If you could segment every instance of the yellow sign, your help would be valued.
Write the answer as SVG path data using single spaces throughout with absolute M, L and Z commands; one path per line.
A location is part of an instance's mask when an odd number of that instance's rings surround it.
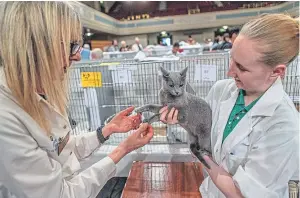
M 82 87 L 102 87 L 102 76 L 101 72 L 81 72 L 81 81 Z

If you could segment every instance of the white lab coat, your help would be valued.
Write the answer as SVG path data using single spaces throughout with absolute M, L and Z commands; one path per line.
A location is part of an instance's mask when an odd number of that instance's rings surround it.
M 87 157 L 100 146 L 97 136 L 95 131 L 78 136 L 71 135 L 71 128 L 67 116 L 62 115 L 53 107 L 37 95 L 38 101 L 44 108 L 52 129 L 52 141 L 45 131 L 20 107 L 8 89 L 4 78 L 3 71 L 0 66 L 0 149 L 1 153 L 0 166 L 0 198 L 11 198 L 15 197 L 20 198 L 95 198 L 108 179 L 114 176 L 116 170 L 116 166 L 112 159 L 107 157 L 94 164 L 89 168 L 80 172 L 81 167 L 79 161 Z M 64 142 L 58 143 L 61 137 Z
M 218 81 L 210 91 L 206 99 L 212 109 L 213 122 L 211 140 L 213 157 L 216 162 L 232 175 L 235 183 L 239 188 L 244 197 L 249 198 L 288 198 L 288 182 L 294 175 L 298 175 L 299 167 L 299 115 L 288 95 L 284 92 L 281 80 L 279 77 L 274 84 L 270 87 L 251 110 L 244 116 L 222 144 L 222 136 L 230 113 L 238 96 L 239 91 L 233 80 L 226 80 Z M 199 188 L 203 198 L 221 198 L 225 197 L 208 176 Z

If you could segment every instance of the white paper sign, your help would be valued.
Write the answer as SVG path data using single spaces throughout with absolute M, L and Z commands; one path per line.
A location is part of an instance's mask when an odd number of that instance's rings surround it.
M 111 65 L 107 68 L 110 70 L 130 70 L 134 71 L 132 70 L 137 70 L 137 65 L 131 64 L 133 65 Z
M 199 81 L 216 81 L 217 79 L 217 67 L 214 65 L 197 65 L 195 69 L 194 80 Z
M 201 77 L 203 81 L 216 81 L 217 79 L 217 69 L 215 65 L 204 65 L 200 68 L 202 68 L 202 74 L 201 72 L 202 76 Z
M 112 72 L 113 82 L 114 84 L 119 83 L 132 83 L 132 76 L 131 71 L 125 70 L 117 70 Z

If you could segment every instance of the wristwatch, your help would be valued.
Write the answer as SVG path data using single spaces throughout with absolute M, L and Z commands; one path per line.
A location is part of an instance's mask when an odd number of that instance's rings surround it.
M 109 139 L 109 136 L 108 136 L 105 138 L 102 133 L 102 128 L 103 130 L 104 126 L 103 124 L 102 126 L 98 127 L 96 131 L 97 135 L 97 137 L 100 143 L 102 144 Z

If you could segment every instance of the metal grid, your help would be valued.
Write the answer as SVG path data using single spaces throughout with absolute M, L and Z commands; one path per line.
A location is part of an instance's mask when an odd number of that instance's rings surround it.
M 103 123 L 110 116 L 130 106 L 141 106 L 147 104 L 159 104 L 159 98 L 158 94 L 161 87 L 160 66 L 172 71 L 177 71 L 188 67 L 187 80 L 188 84 L 188 91 L 200 97 L 205 97 L 214 83 L 218 80 L 226 79 L 229 63 L 229 53 L 214 53 L 181 57 L 179 61 L 137 62 L 133 60 L 128 60 L 97 62 L 86 62 L 73 65 L 70 74 L 70 102 L 69 107 L 70 117 L 77 122 L 76 128 L 73 130 L 74 134 L 78 134 L 94 130 Z M 153 123 L 155 135 L 151 143 L 187 143 L 187 138 L 186 131 L 178 125 L 165 125 L 161 122 Z M 289 65 L 286 76 L 283 82 L 285 90 L 294 101 L 299 101 L 299 57 L 294 62 Z M 83 88 L 81 82 L 81 72 L 101 72 L 102 76 L 102 87 L 93 87 Z M 125 134 L 113 134 L 107 142 L 107 144 L 118 144 L 132 132 Z M 202 78 L 207 68 L 210 68 L 209 71 L 215 73 L 215 79 Z M 145 117 L 151 116 L 151 113 L 142 115 Z

